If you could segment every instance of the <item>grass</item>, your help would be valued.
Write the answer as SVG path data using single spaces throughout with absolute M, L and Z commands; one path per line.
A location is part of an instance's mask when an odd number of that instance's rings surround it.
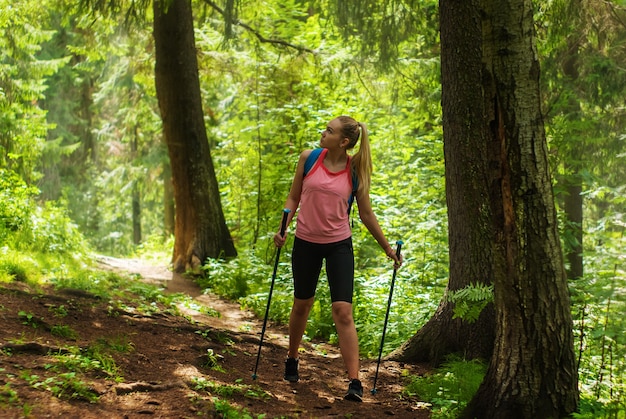
M 70 340 L 76 340 L 79 336 L 77 332 L 70 327 L 66 325 L 53 325 L 50 331 L 52 335 Z
M 245 408 L 233 405 L 228 399 L 239 396 L 256 400 L 269 400 L 271 396 L 259 387 L 242 384 L 243 379 L 237 379 L 234 384 L 224 384 L 209 380 L 202 376 L 198 376 L 191 379 L 192 386 L 191 387 L 195 392 L 191 397 L 198 405 L 199 413 L 202 409 L 200 401 L 208 401 L 212 406 L 211 412 L 204 412 L 207 416 L 236 419 L 260 419 L 265 418 L 265 414 L 256 415 L 251 413 Z M 206 392 L 206 396 L 202 395 Z
M 80 379 L 76 372 L 72 372 L 60 373 L 46 378 L 42 378 L 37 375 L 29 373 L 31 371 L 23 371 L 20 377 L 28 383 L 31 387 L 51 392 L 56 397 L 66 399 L 83 400 L 93 403 L 97 402 L 99 397 L 95 391 L 86 383 Z
M 226 419 L 252 419 L 256 418 L 260 419 L 265 418 L 266 414 L 255 415 L 251 414 L 247 409 L 233 406 L 227 401 L 217 398 L 213 398 L 212 400 L 214 404 L 216 413 L 218 414 L 218 417 Z
M 241 379 L 236 380 L 234 384 L 221 384 L 203 377 L 192 377 L 193 389 L 196 391 L 204 391 L 214 396 L 227 397 L 233 397 L 235 394 L 244 396 L 256 400 L 267 400 L 271 397 L 263 390 L 257 386 L 251 386 L 243 384 Z

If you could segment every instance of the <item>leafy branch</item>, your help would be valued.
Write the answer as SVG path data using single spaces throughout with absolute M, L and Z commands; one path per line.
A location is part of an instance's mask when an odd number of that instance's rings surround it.
M 280 45 L 297 50 L 301 52 L 307 52 L 313 54 L 316 52 L 308 48 L 290 43 L 284 40 L 267 38 L 258 31 L 247 24 L 242 22 L 234 17 L 232 13 L 221 8 L 214 2 L 210 0 L 204 0 L 207 4 L 223 16 L 227 27 L 226 33 L 229 33 L 228 27 L 233 24 L 241 27 L 255 35 L 260 42 Z

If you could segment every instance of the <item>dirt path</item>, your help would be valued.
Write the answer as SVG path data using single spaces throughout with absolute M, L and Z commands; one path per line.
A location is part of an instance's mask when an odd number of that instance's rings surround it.
M 212 317 L 208 319 L 194 311 L 180 307 L 181 311 L 198 321 L 210 321 L 212 327 L 228 330 L 235 333 L 239 333 L 246 330 L 261 330 L 262 324 L 252 313 L 241 309 L 238 304 L 221 298 L 213 294 L 205 294 L 194 281 L 182 275 L 170 272 L 166 267 L 157 267 L 148 265 L 137 259 L 120 259 L 108 257 L 99 257 L 98 261 L 105 268 L 131 275 L 138 275 L 146 282 L 162 286 L 167 293 L 179 293 L 191 296 L 196 301 L 221 313 L 218 318 Z
M 163 314 L 145 315 L 123 304 L 116 304 L 79 293 L 47 289 L 42 294 L 18 283 L 0 287 L 0 418 L 41 417 L 86 418 L 143 418 L 244 417 L 241 413 L 228 415 L 223 400 L 233 409 L 244 410 L 254 417 L 265 413 L 267 418 L 287 417 L 312 418 L 379 418 L 384 415 L 405 418 L 428 418 L 430 413 L 416 400 L 403 395 L 403 373 L 418 374 L 424 372 L 421 367 L 388 362 L 381 362 L 376 394 L 370 393 L 377 360 L 363 360 L 361 373 L 365 391 L 364 403 L 345 402 L 342 397 L 347 387 L 343 365 L 337 348 L 323 343 L 307 342 L 301 357 L 301 381 L 293 385 L 282 379 L 288 336 L 284 328 L 268 323 L 256 378 L 252 378 L 257 354 L 262 321 L 233 303 L 202 292 L 191 280 L 160 267 L 150 266 L 137 260 L 122 260 L 102 257 L 98 260 L 103 267 L 141 277 L 146 282 L 163 284 L 167 292 L 185 293 L 193 297 L 195 302 L 219 312 L 219 317 L 209 316 L 191 308 L 180 307 L 185 317 Z M 97 371 L 84 371 L 82 380 L 98 395 L 98 402 L 91 402 L 69 397 L 70 389 L 59 397 L 53 397 L 54 387 L 45 384 L 46 377 L 52 381 L 58 360 L 51 354 L 66 346 L 83 347 L 83 353 L 89 353 L 95 342 L 129 341 L 132 351 L 112 354 L 124 382 L 117 382 Z M 55 325 L 62 325 L 77 331 L 77 336 L 71 339 L 58 337 L 51 333 Z M 58 317 L 61 306 L 66 315 Z

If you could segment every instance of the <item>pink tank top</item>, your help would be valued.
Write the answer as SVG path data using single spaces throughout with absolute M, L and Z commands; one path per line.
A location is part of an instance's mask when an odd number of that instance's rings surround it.
M 328 149 L 324 149 L 308 174 L 304 177 L 302 189 L 296 228 L 296 237 L 314 243 L 324 244 L 337 242 L 351 237 L 348 212 L 348 200 L 352 192 L 352 182 L 350 174 L 350 156 L 345 168 L 338 172 L 330 172 L 323 163 Z

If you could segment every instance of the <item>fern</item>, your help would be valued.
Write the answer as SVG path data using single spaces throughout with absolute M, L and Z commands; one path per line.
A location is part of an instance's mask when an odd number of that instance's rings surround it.
M 462 289 L 447 292 L 446 301 L 454 304 L 454 313 L 453 318 L 460 318 L 470 323 L 476 321 L 482 311 L 489 303 L 493 302 L 493 285 L 475 284 L 471 283 Z

